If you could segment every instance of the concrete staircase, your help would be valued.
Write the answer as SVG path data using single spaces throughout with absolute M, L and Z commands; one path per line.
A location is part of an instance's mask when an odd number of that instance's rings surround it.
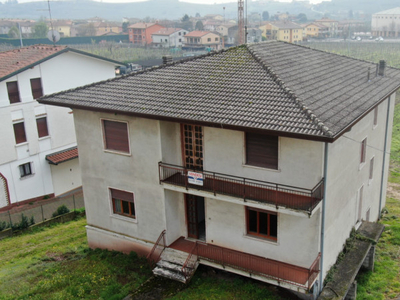
M 161 260 L 157 263 L 155 268 L 153 270 L 153 274 L 157 276 L 165 277 L 170 279 L 184 283 L 188 282 L 194 274 L 199 264 L 197 261 L 193 267 L 194 268 L 189 268 L 189 276 L 186 278 L 182 271 L 182 268 L 189 254 L 185 252 L 180 251 L 169 248 L 166 248 L 161 255 Z

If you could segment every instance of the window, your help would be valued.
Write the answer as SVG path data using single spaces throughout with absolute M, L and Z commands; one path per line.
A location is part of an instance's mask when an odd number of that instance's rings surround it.
M 278 169 L 278 136 L 270 136 L 262 134 L 252 133 L 246 133 L 246 164 L 249 165 L 267 168 L 274 169 Z
M 31 163 L 26 163 L 24 164 L 23 164 L 19 166 L 20 172 L 20 176 L 21 178 L 26 176 L 31 175 L 33 174 L 32 170 Z
M 365 163 L 366 157 L 366 150 L 367 142 L 367 138 L 365 138 L 361 143 L 361 147 L 360 164 L 361 164 Z
M 12 81 L 14 82 L 7 82 L 7 86 L 8 94 L 10 102 L 10 104 L 21 102 L 20 98 L 18 85 L 17 81 Z
M 114 189 L 110 189 L 112 201 L 113 211 L 114 214 L 117 214 L 133 218 L 136 218 L 134 201 L 134 197 L 133 193 L 123 191 Z
M 208 38 L 207 41 L 210 42 L 211 42 L 211 38 Z
M 220 39 L 217 37 L 216 36 L 215 41 L 218 41 Z
M 364 186 L 361 186 L 361 187 L 358 192 L 358 210 L 357 219 L 357 223 L 361 222 L 362 218 L 362 210 L 363 194 L 363 190 Z
M 37 99 L 43 96 L 43 91 L 42 87 L 41 78 L 34 78 L 30 80 L 31 84 L 32 95 L 34 99 Z
M 375 107 L 374 112 L 374 118 L 373 125 L 376 126 L 377 126 L 378 122 L 378 107 Z
M 277 214 L 275 213 L 264 211 L 246 207 L 247 223 L 247 234 L 266 238 L 274 240 L 277 240 Z
M 38 134 L 39 139 L 40 138 L 45 137 L 49 135 L 48 132 L 47 121 L 47 117 L 41 117 L 36 119 Z
M 369 176 L 369 180 L 372 180 L 373 179 L 374 163 L 374 157 L 372 157 L 370 161 Z
M 113 150 L 122 152 L 129 153 L 129 145 L 128 130 L 127 123 L 123 122 L 119 122 L 106 120 L 103 120 L 104 138 L 105 149 L 109 150 Z
M 24 123 L 25 122 L 19 122 L 21 123 L 17 123 L 13 124 L 15 137 L 16 143 L 17 144 L 23 143 L 27 141 L 25 132 Z
M 179 39 L 179 42 L 181 42 L 181 39 Z

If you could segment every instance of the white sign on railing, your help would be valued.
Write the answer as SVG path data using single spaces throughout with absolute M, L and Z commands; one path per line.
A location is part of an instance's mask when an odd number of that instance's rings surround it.
M 204 180 L 203 175 L 204 174 L 195 172 L 189 171 L 188 172 L 188 183 L 191 184 L 202 186 L 203 186 L 203 182 Z

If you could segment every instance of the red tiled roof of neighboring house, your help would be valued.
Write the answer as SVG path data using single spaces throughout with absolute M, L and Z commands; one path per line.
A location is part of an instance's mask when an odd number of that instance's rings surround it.
M 208 31 L 192 31 L 185 35 L 185 37 L 201 37 L 212 32 Z
M 329 27 L 320 23 L 318 23 L 314 22 L 314 23 L 307 24 L 306 27 L 312 25 L 322 28 L 329 28 Z
M 271 24 L 280 29 L 302 29 L 302 27 L 300 25 L 293 22 L 287 21 L 277 21 L 275 22 L 271 22 Z
M 164 28 L 158 31 L 153 33 L 152 35 L 163 35 L 168 36 L 172 34 L 181 30 L 184 30 L 181 28 Z
M 336 20 L 334 20 L 326 18 L 321 18 L 323 19 L 315 20 L 315 22 L 334 22 L 338 23 L 338 21 Z
M 133 24 L 127 27 L 129 28 L 144 29 L 152 26 L 158 23 L 145 23 L 141 22 L 139 23 Z
M 0 81 L 2 81 L 51 58 L 66 52 L 74 52 L 91 57 L 111 62 L 117 65 L 124 65 L 123 63 L 85 52 L 64 46 L 60 46 L 44 45 L 38 44 L 40 45 L 35 45 L 12 50 L 0 52 Z
M 78 158 L 78 151 L 77 146 L 70 148 L 60 151 L 47 155 L 46 154 L 46 159 L 50 164 L 57 165 L 64 162 L 77 158 Z

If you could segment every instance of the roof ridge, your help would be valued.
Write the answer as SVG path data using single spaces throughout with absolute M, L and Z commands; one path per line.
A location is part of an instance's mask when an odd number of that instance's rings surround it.
M 251 45 L 246 45 L 249 52 L 253 57 L 264 69 L 271 77 L 274 82 L 278 84 L 287 95 L 288 95 L 290 99 L 294 101 L 296 105 L 297 105 L 306 116 L 308 118 L 318 127 L 318 129 L 322 131 L 325 136 L 332 137 L 333 135 L 332 131 L 306 106 L 297 96 L 291 89 L 287 87 L 283 80 L 276 74 L 274 70 L 263 61 L 256 52 L 251 48 L 255 45 L 260 43 L 255 43 Z

